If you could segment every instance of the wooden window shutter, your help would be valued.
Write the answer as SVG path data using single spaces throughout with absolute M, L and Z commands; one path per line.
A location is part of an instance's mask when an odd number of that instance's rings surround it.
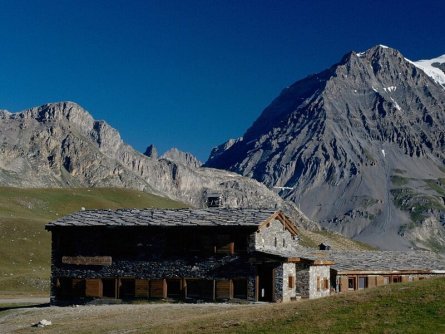
M 86 279 L 85 283 L 86 283 L 85 295 L 88 297 L 102 297 L 103 295 L 103 291 L 102 280 L 100 279 Z
M 324 290 L 328 290 L 329 288 L 329 280 L 326 278 L 324 278 L 323 281 L 323 288 Z
M 341 276 L 340 283 L 340 292 L 343 292 L 348 291 L 348 277 L 346 276 Z
M 295 285 L 295 280 L 294 276 L 289 276 L 288 279 L 288 287 L 291 289 L 293 289 Z

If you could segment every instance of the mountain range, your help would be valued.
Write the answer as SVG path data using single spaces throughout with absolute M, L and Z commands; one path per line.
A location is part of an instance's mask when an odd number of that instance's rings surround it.
M 124 142 L 117 131 L 105 122 L 94 120 L 92 116 L 80 106 L 72 102 L 49 103 L 17 113 L 0 110 L 0 185 L 26 188 L 71 187 L 113 187 L 130 188 L 168 197 L 188 204 L 195 207 L 204 207 L 209 196 L 219 196 L 226 207 L 262 207 L 283 208 L 302 226 L 318 229 L 318 225 L 310 220 L 292 203 L 285 201 L 264 185 L 252 179 L 230 172 L 208 168 L 200 168 L 201 163 L 190 154 L 173 149 L 158 158 L 155 147 L 149 146 L 145 155 L 138 152 Z
M 364 52 L 349 52 L 337 63 L 328 69 L 300 80 L 285 89 L 262 113 L 242 137 L 230 140 L 213 149 L 205 166 L 228 170 L 253 178 L 278 191 L 281 197 L 296 204 L 312 219 L 318 222 L 324 227 L 383 248 L 403 249 L 417 247 L 445 251 L 445 56 L 430 60 L 412 62 L 396 50 L 380 44 Z
M 208 160 L 204 165 L 191 154 L 172 149 L 159 157 L 156 148 L 151 144 L 143 154 L 123 142 L 117 130 L 102 121 L 95 120 L 85 109 L 73 102 L 51 103 L 16 113 L 0 110 L 0 185 L 18 187 L 119 187 L 135 189 L 169 197 L 196 207 L 205 207 L 208 198 L 218 196 L 226 207 L 282 208 L 301 226 L 310 229 L 326 228 L 385 249 L 425 248 L 445 252 L 445 57 L 415 62 L 408 60 L 397 50 L 380 45 L 363 52 L 350 52 L 330 68 L 300 80 L 285 89 L 262 113 L 242 137 L 230 140 L 213 149 Z

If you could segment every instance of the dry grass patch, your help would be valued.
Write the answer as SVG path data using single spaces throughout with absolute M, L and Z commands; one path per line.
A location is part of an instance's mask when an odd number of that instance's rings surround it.
M 283 304 L 252 304 L 244 305 L 222 304 L 155 304 L 133 305 L 93 306 L 15 310 L 0 314 L 0 328 L 4 328 L 13 333 L 33 333 L 39 331 L 29 326 L 43 319 L 51 320 L 53 325 L 44 329 L 45 333 L 269 333 L 445 333 L 445 278 L 407 283 L 402 283 L 356 292 L 338 295 L 322 299 Z

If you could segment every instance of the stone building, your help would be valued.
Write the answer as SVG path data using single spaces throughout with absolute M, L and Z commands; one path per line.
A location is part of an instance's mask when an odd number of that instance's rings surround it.
M 288 301 L 302 297 L 313 298 L 328 295 L 330 290 L 330 261 L 297 256 L 298 229 L 282 211 L 247 209 L 210 208 L 206 209 L 183 209 L 167 210 L 155 209 L 133 210 L 103 210 L 81 211 L 45 225 L 52 234 L 51 296 L 52 304 L 84 302 L 96 299 L 121 300 L 138 298 L 145 299 L 160 298 L 169 299 L 222 301 L 232 299 L 275 302 Z
M 413 281 L 431 278 L 440 276 L 445 277 L 445 260 L 441 255 L 427 251 L 341 251 L 332 251 L 324 255 L 335 262 L 331 269 L 331 284 L 336 292 L 342 292 L 360 290 L 388 284 Z

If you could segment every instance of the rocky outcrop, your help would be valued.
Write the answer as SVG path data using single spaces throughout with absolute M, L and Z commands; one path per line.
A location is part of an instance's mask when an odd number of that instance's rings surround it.
M 177 148 L 172 148 L 161 156 L 161 158 L 169 160 L 189 167 L 194 169 L 198 168 L 203 165 L 202 164 L 197 158 L 190 153 L 186 152 L 179 151 Z
M 119 187 L 132 188 L 165 196 L 188 203 L 196 207 L 206 206 L 206 193 L 217 193 L 221 195 L 225 207 L 282 208 L 297 222 L 303 226 L 317 228 L 316 224 L 307 219 L 293 203 L 287 203 L 275 193 L 262 184 L 234 173 L 206 168 L 199 168 L 200 164 L 192 155 L 173 150 L 167 153 L 162 159 L 158 159 L 152 148 L 150 158 L 138 152 L 123 142 L 118 132 L 103 121 L 95 121 L 89 113 L 75 103 L 69 102 L 47 104 L 18 113 L 0 112 L 0 184 L 4 186 L 27 187 Z
M 410 216 L 397 205 L 391 190 L 398 186 L 393 183 L 397 171 L 403 170 L 404 177 L 417 180 L 441 178 L 445 176 L 445 90 L 436 77 L 430 77 L 416 64 L 408 60 L 397 50 L 380 45 L 360 53 L 352 52 L 344 56 L 339 63 L 324 71 L 301 80 L 284 90 L 264 111 L 240 139 L 213 151 L 205 166 L 229 170 L 254 178 L 270 187 L 278 187 L 281 196 L 298 204 L 307 215 L 328 228 L 384 248 L 407 248 L 412 246 L 412 240 L 399 232 L 402 227 L 410 222 Z

